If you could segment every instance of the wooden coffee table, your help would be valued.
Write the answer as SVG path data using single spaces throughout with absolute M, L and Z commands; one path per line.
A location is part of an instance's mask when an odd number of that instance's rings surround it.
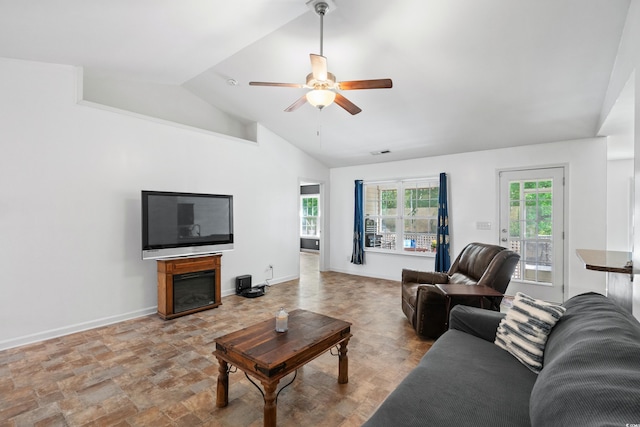
M 216 349 L 213 353 L 219 361 L 219 371 L 217 383 L 217 407 L 223 407 L 228 405 L 228 381 L 229 365 L 235 366 L 247 374 L 257 378 L 264 388 L 264 426 L 276 426 L 276 392 L 279 381 L 284 377 L 335 346 L 339 345 L 338 352 L 338 383 L 343 384 L 348 382 L 348 368 L 347 345 L 351 336 L 350 329 L 351 323 L 300 309 L 289 312 L 288 331 L 281 333 L 275 332 L 275 317 L 215 339 Z
M 436 288 L 446 297 L 446 323 L 448 327 L 452 296 L 453 297 L 458 296 L 466 296 L 479 297 L 480 299 L 481 307 L 484 308 L 483 297 L 493 298 L 494 297 L 503 297 L 503 294 L 490 287 L 483 285 L 446 284 L 435 284 Z

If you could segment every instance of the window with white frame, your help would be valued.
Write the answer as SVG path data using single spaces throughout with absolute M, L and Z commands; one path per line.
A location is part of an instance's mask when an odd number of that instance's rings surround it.
M 306 237 L 319 237 L 318 221 L 320 216 L 319 207 L 319 195 L 315 194 L 316 195 L 305 195 L 301 196 L 301 236 Z
M 365 219 L 365 250 L 371 250 L 398 253 L 434 253 L 437 234 L 437 225 L 439 182 L 437 178 L 422 178 L 379 182 L 364 182 L 363 208 Z

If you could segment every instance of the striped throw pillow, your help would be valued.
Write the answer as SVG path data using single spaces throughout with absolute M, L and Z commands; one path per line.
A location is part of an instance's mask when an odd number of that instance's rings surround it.
M 543 356 L 547 338 L 553 327 L 565 312 L 565 308 L 559 305 L 532 298 L 522 293 L 518 292 L 513 302 L 513 306 L 501 321 L 496 334 L 495 344 L 512 354 L 517 359 L 535 373 L 539 373 L 542 368 Z

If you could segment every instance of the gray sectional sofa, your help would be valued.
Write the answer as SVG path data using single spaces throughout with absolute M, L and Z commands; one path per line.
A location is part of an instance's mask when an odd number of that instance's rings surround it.
M 385 400 L 364 426 L 545 426 L 611 426 L 640 425 L 640 324 L 634 317 L 608 298 L 599 294 L 589 293 L 573 297 L 562 304 L 567 310 L 549 334 L 544 353 L 544 363 L 540 374 L 535 374 L 509 353 L 494 344 L 497 327 L 504 314 L 472 307 L 457 306 L 451 311 L 450 329 L 436 341 L 417 366 Z

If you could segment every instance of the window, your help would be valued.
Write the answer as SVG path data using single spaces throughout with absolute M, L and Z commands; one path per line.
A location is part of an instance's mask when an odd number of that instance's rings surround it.
M 510 181 L 509 186 L 509 201 L 510 205 L 509 234 L 510 246 L 520 254 L 524 268 L 524 276 L 520 264 L 513 275 L 513 279 L 530 281 L 534 282 L 551 283 L 553 242 L 552 238 L 553 212 L 552 206 L 553 188 L 553 179 L 531 179 L 527 180 Z
M 398 253 L 434 253 L 437 234 L 437 225 L 439 182 L 437 178 L 423 178 L 418 179 L 364 183 L 365 246 L 366 250 L 373 250 Z
M 301 197 L 301 236 L 308 237 L 319 237 L 318 229 L 319 209 L 319 195 L 305 195 Z

